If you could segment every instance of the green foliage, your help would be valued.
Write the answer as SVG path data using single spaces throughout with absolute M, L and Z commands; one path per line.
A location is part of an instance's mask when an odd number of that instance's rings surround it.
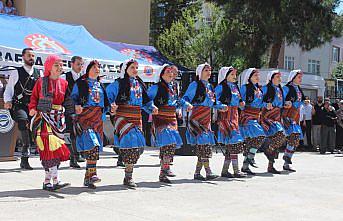
M 169 29 L 173 23 L 173 22 L 178 20 L 182 15 L 182 13 L 188 6 L 192 5 L 193 0 L 152 0 L 151 3 L 151 13 L 150 32 L 150 42 L 151 44 L 156 46 L 156 41 L 159 36 L 165 29 Z
M 247 0 L 243 1 L 239 0 L 232 0 L 228 1 L 222 0 L 212 0 L 224 8 L 229 28 L 228 32 L 225 33 L 226 37 L 224 43 L 226 48 L 231 51 L 236 51 L 242 48 L 242 56 L 245 57 L 249 66 L 261 66 L 263 62 L 262 57 L 267 50 L 271 49 L 269 64 L 270 67 L 277 67 L 277 60 L 281 46 L 285 40 L 288 43 L 297 43 L 305 50 L 309 50 L 319 46 L 335 37 L 341 36 L 343 24 L 342 17 L 337 15 L 334 11 L 341 0 L 262 0 Z
M 192 69 L 198 64 L 207 61 L 216 69 L 222 66 L 233 65 L 241 69 L 264 66 L 277 67 L 280 48 L 284 42 L 299 44 L 303 50 L 309 50 L 319 46 L 335 37 L 341 36 L 343 28 L 343 18 L 334 12 L 340 0 L 244 0 L 219 0 L 205 1 L 210 13 L 204 13 L 204 1 L 187 1 L 183 0 L 169 1 L 156 0 L 152 2 L 167 2 L 170 11 L 167 19 L 169 23 L 164 25 L 156 40 L 155 45 L 167 58 L 176 63 Z
M 335 79 L 343 79 L 343 62 L 340 62 L 335 68 L 332 72 L 332 77 Z
M 183 12 L 181 18 L 173 23 L 170 29 L 166 29 L 159 37 L 157 43 L 157 48 L 169 59 L 174 62 L 194 70 L 198 64 L 208 62 L 216 69 L 224 65 L 230 65 L 234 60 L 238 64 L 243 63 L 236 57 L 224 52 L 223 45 L 223 35 L 227 30 L 227 24 L 223 10 L 214 4 L 209 3 L 202 5 L 203 1 L 197 1 Z

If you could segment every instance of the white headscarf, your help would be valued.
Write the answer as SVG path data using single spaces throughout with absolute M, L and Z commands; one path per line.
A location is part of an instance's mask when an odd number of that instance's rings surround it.
M 224 79 L 225 81 L 225 79 L 227 75 L 227 73 L 231 72 L 231 71 L 235 69 L 231 66 L 229 67 L 223 67 L 219 70 L 218 77 L 218 84 L 220 84 Z
M 303 72 L 299 69 L 291 71 L 288 77 L 288 82 L 292 82 L 298 73 L 302 73 Z
M 169 66 L 169 64 L 163 64 L 163 67 L 162 65 L 158 72 L 158 76 L 161 77 L 162 72 L 165 67 Z
M 127 68 L 128 63 L 135 62 L 139 63 L 134 59 L 128 59 L 124 61 L 122 67 L 120 74 L 120 78 L 124 78 L 125 72 Z
M 206 66 L 211 66 L 207 63 L 202 64 L 198 65 L 198 67 L 196 69 L 196 76 L 200 77 L 198 78 L 201 79 L 201 75 L 203 70 Z
M 244 73 L 243 80 L 242 84 L 247 84 L 249 79 L 250 79 L 251 75 L 254 70 L 258 70 L 255 68 L 250 68 Z
M 281 73 L 279 70 L 272 70 L 274 71 L 270 71 L 268 74 L 267 79 L 267 83 L 269 83 L 271 81 L 274 74 Z
M 169 64 L 163 64 L 158 71 L 156 77 L 155 76 L 155 81 L 156 83 L 160 81 L 161 76 L 163 69 L 167 66 L 169 66 Z

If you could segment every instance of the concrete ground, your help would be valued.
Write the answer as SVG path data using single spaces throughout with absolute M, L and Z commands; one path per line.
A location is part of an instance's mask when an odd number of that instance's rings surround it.
M 279 221 L 288 220 L 300 221 L 311 220 L 339 221 L 343 220 L 343 195 L 342 191 L 343 179 L 343 155 L 320 155 L 316 153 L 297 153 L 294 158 L 294 167 L 298 172 L 289 174 L 273 175 L 266 173 L 267 161 L 263 154 L 257 154 L 256 161 L 260 168 L 256 169 L 258 176 L 241 179 L 220 179 L 209 182 L 200 182 L 192 179 L 196 160 L 194 156 L 176 156 L 174 163 L 173 170 L 177 175 L 170 186 L 158 182 L 159 166 L 158 151 L 149 149 L 146 150 L 136 166 L 134 172 L 134 177 L 139 187 L 135 190 L 126 189 L 122 184 L 123 169 L 114 166 L 116 161 L 110 148 L 106 148 L 106 152 L 102 155 L 98 165 L 98 175 L 103 179 L 96 190 L 90 190 L 82 187 L 85 163 L 82 170 L 69 169 L 67 162 L 63 163 L 60 172 L 60 177 L 64 181 L 73 183 L 71 187 L 55 193 L 48 192 L 41 190 L 44 173 L 37 157 L 31 159 L 30 164 L 34 167 L 34 171 L 20 171 L 18 162 L 0 162 L 0 220 L 32 220 L 36 221 L 43 220 L 77 221 L 84 220 L 116 220 L 141 221 L 160 220 L 169 221 L 236 220 L 275 220 Z M 213 171 L 219 174 L 224 156 L 218 153 L 214 155 L 211 164 Z M 277 169 L 282 169 L 282 161 L 278 160 L 276 165 Z M 240 166 L 242 162 L 242 156 L 240 156 Z

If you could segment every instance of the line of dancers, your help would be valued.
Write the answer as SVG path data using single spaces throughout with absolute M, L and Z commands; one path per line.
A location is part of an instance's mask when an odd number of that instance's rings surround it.
M 23 135 L 33 134 L 45 173 L 43 190 L 54 191 L 71 185 L 61 182 L 58 175 L 58 169 L 61 162 L 69 160 L 72 151 L 73 160 L 76 152 L 81 152 L 87 162 L 83 185 L 94 190 L 101 180 L 97 172 L 97 162 L 103 147 L 103 123 L 106 118 L 106 114 L 110 112 L 114 130 L 114 146 L 118 149 L 125 168 L 123 184 L 130 188 L 137 188 L 133 175 L 134 166 L 140 158 L 142 150 L 146 145 L 142 129 L 142 111 L 152 115 L 152 123 L 153 145 L 159 148 L 160 167 L 159 182 L 171 183 L 170 177 L 174 177 L 171 166 L 175 152 L 183 143 L 178 131 L 177 116 L 188 111 L 186 137 L 187 143 L 194 147 L 197 158 L 194 175 L 195 180 L 212 180 L 220 177 L 211 171 L 210 162 L 212 155 L 212 147 L 218 143 L 224 147 L 224 159 L 221 176 L 229 178 L 255 174 L 249 167 L 256 167 L 254 156 L 259 149 L 263 151 L 269 162 L 267 172 L 275 174 L 281 173 L 273 166 L 279 154 L 278 150 L 286 140 L 287 144 L 283 158 L 284 162 L 283 170 L 296 172 L 291 166 L 292 157 L 302 135 L 299 123 L 299 109 L 304 99 L 304 95 L 300 87 L 303 74 L 301 70 L 293 70 L 288 77 L 288 83 L 281 87 L 281 74 L 277 69 L 268 73 L 268 82 L 261 87 L 259 69 L 251 68 L 243 73 L 243 85 L 239 88 L 237 81 L 237 70 L 233 67 L 223 67 L 219 70 L 218 85 L 214 88 L 209 82 L 212 69 L 208 63 L 199 65 L 196 70 L 196 80 L 191 83 L 183 96 L 179 96 L 179 88 L 175 79 L 178 73 L 177 66 L 164 64 L 159 72 L 160 81 L 148 89 L 138 74 L 138 62 L 132 58 L 121 65 L 121 77 L 106 87 L 100 82 L 100 63 L 95 60 L 91 61 L 86 68 L 86 73 L 76 80 L 70 76 L 65 79 L 60 77 L 63 70 L 61 58 L 56 55 L 49 55 L 44 65 L 44 77 L 33 76 L 33 61 L 34 57 L 32 49 L 24 49 L 23 56 L 26 68 L 18 69 L 17 75 L 11 75 L 5 91 L 5 107 L 14 111 L 22 110 L 25 116 L 15 120 L 21 123 L 20 129 Z M 65 116 L 70 118 L 72 128 L 68 131 L 73 134 L 70 144 L 66 143 L 64 137 L 66 127 Z M 243 152 L 244 160 L 241 169 L 238 164 L 238 156 Z M 23 155 L 23 167 L 29 167 L 27 155 Z M 210 127 L 216 123 L 218 127 L 217 135 Z M 204 166 L 206 176 L 200 174 Z M 228 172 L 232 163 L 233 173 Z M 262 149 L 262 143 L 269 143 Z M 213 123 L 213 115 L 217 116 Z M 28 140 L 26 146 L 30 145 Z

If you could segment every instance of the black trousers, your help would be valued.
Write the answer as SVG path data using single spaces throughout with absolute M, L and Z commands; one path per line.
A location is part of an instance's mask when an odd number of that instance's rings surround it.
M 312 124 L 311 120 L 307 120 L 305 121 L 301 121 L 300 123 L 303 135 L 305 135 L 306 133 L 307 146 L 310 150 L 312 147 L 311 132 L 312 128 Z M 304 140 L 301 140 L 300 142 L 300 146 L 305 147 L 304 142 Z M 305 123 L 305 127 L 304 125 Z
M 14 121 L 18 124 L 18 128 L 21 134 L 23 144 L 22 151 L 22 157 L 29 157 L 30 155 L 30 150 L 32 138 L 31 137 L 31 133 L 29 128 L 30 126 L 30 122 L 31 118 L 28 113 L 28 110 L 27 106 L 23 105 L 14 105 L 13 109 L 11 110 L 11 114 Z
M 312 122 L 311 120 L 307 120 L 305 121 L 306 125 L 305 132 L 306 132 L 307 142 L 308 147 L 312 148 L 312 133 L 311 135 L 312 129 Z
M 343 128 L 338 125 L 336 125 L 336 147 L 339 147 L 337 148 L 342 149 L 343 147 Z
M 65 117 L 66 123 L 66 128 L 65 132 L 70 134 L 70 144 L 67 145 L 70 152 L 70 158 L 73 159 L 77 159 L 79 155 L 79 154 L 77 150 L 76 143 L 76 137 L 74 133 L 73 126 L 73 122 L 71 116 L 66 115 L 68 116 Z

